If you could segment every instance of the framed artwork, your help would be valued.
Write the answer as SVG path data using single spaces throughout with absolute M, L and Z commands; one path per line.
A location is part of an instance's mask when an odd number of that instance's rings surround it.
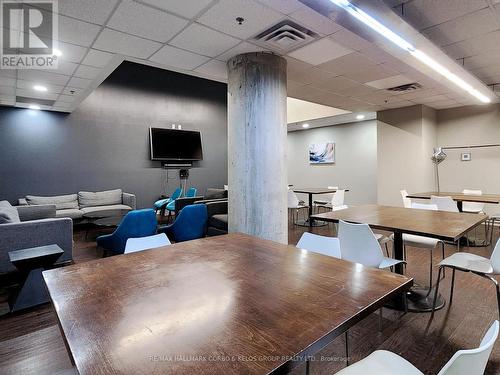
M 335 143 L 331 142 L 326 142 L 324 143 L 311 144 L 309 150 L 309 160 L 310 164 L 322 164 L 335 163 Z

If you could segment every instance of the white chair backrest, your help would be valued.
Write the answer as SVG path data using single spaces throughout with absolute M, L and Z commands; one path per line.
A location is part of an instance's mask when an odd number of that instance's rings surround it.
M 407 198 L 408 194 L 409 193 L 405 190 L 400 190 L 401 196 L 402 196 L 403 204 L 405 208 L 411 208 L 412 203 L 410 198 Z
M 331 201 L 332 208 L 333 207 L 339 207 L 344 205 L 345 191 L 346 190 L 340 189 L 342 190 L 337 190 L 333 195 Z
M 485 207 L 485 203 L 475 202 L 463 202 L 463 208 L 462 208 L 464 212 L 470 211 L 473 212 L 479 212 L 483 211 Z M 481 196 L 482 194 L 482 190 L 463 189 L 462 193 L 465 195 L 472 195 Z
M 438 209 L 437 205 L 433 204 L 426 204 L 416 203 L 412 203 L 411 206 L 411 208 L 416 209 L 426 210 L 430 210 L 437 211 Z
M 313 252 L 334 257 L 340 259 L 341 257 L 340 247 L 340 243 L 338 238 L 324 236 L 313 234 L 308 232 L 304 232 L 297 244 L 298 248 L 307 250 Z
M 465 350 L 458 350 L 437 375 L 461 375 L 484 374 L 487 363 L 492 350 L 499 333 L 499 323 L 496 319 L 486 333 L 477 349 Z
M 498 239 L 494 249 L 490 258 L 491 265 L 495 274 L 500 274 L 500 239 Z
M 170 245 L 171 243 L 165 233 L 155 235 L 146 237 L 138 238 L 129 238 L 126 243 L 124 254 L 130 253 L 161 247 Z
M 340 243 L 341 255 L 342 259 L 363 264 L 365 266 L 378 268 L 384 258 L 382 250 L 378 241 L 370 228 L 367 224 L 353 224 L 342 221 L 339 222 L 338 236 Z
M 339 189 L 338 186 L 327 186 L 328 189 L 337 190 Z
M 439 212 L 440 211 L 459 212 L 457 204 L 451 197 L 447 196 L 431 196 L 431 204 L 435 204 L 438 208 Z
M 288 208 L 295 208 L 299 207 L 299 200 L 296 194 L 293 190 L 288 190 Z

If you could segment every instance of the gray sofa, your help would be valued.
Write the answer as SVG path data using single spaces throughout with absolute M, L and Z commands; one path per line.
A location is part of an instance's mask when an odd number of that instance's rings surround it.
M 72 220 L 68 218 L 56 218 L 56 205 L 24 206 L 12 207 L 8 201 L 0 201 L 0 274 L 4 274 L 16 271 L 16 268 L 11 264 L 8 254 L 11 251 L 40 246 L 52 244 L 57 244 L 65 253 L 58 259 L 57 264 L 72 263 L 73 235 L 73 229 Z
M 55 196 L 37 196 L 29 195 L 24 198 L 20 198 L 18 202 L 20 206 L 39 205 L 55 205 L 56 209 L 55 217 L 60 218 L 70 218 L 77 222 L 84 222 L 84 214 L 105 210 L 112 210 L 117 209 L 132 210 L 136 209 L 136 198 L 134 194 L 126 193 L 119 189 L 94 192 L 81 191 L 76 194 L 72 194 Z

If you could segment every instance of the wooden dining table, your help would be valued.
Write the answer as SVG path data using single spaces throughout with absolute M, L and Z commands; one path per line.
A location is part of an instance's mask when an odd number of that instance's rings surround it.
M 313 215 L 314 219 L 330 222 L 336 222 L 340 220 L 352 223 L 366 224 L 375 229 L 389 231 L 394 233 L 394 257 L 399 260 L 403 260 L 404 243 L 403 242 L 403 233 L 440 239 L 444 241 L 456 242 L 468 232 L 480 225 L 488 219 L 488 215 L 478 214 L 471 215 L 467 213 L 423 210 L 377 205 L 360 205 L 342 210 Z M 408 300 L 407 307 L 409 311 L 418 312 L 427 312 L 432 311 L 433 301 L 433 296 L 428 287 L 419 286 L 413 288 L 408 294 Z M 403 274 L 403 264 L 395 265 L 395 273 Z M 444 306 L 444 299 L 440 296 L 436 306 L 438 310 Z M 406 308 L 401 304 L 394 304 L 394 308 L 401 309 Z
M 500 204 L 500 195 L 494 194 L 489 194 L 475 195 L 467 194 L 456 192 L 425 192 L 421 193 L 413 193 L 408 195 L 407 198 L 414 199 L 429 199 L 433 196 L 448 196 L 457 202 L 457 206 L 460 212 L 464 211 L 463 210 L 463 202 L 470 202 L 492 204 Z
M 312 218 L 313 212 L 313 195 L 331 194 L 335 193 L 338 189 L 320 188 L 291 188 L 295 193 L 306 194 L 308 195 L 308 219 L 303 222 L 297 225 L 312 227 L 317 226 L 321 226 L 326 225 L 322 222 L 318 222 Z M 346 189 L 344 190 L 347 192 L 350 190 Z
M 388 301 L 406 292 L 414 282 L 409 277 L 365 267 L 361 265 L 242 234 L 231 234 L 175 244 L 171 246 L 97 260 L 48 271 L 43 273 L 69 353 L 80 374 L 277 374 L 288 373 L 299 364 L 308 363 L 308 359 L 344 332 Z

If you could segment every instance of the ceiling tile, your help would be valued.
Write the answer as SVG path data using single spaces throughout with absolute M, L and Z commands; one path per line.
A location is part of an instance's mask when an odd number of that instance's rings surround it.
M 208 6 L 213 0 L 142 0 L 142 2 L 173 13 L 180 15 L 189 19 L 193 18 L 195 16 Z
M 196 71 L 205 74 L 206 74 L 212 77 L 222 79 L 227 79 L 227 68 L 226 63 L 221 61 L 216 60 L 212 60 L 194 70 Z
M 151 41 L 109 29 L 104 29 L 94 44 L 94 47 L 98 49 L 110 52 L 120 53 L 121 54 L 139 58 L 147 58 L 161 47 L 161 44 L 156 42 Z
M 191 70 L 195 68 L 208 61 L 210 58 L 203 56 L 190 52 L 182 50 L 171 46 L 167 45 L 162 48 L 150 58 L 151 61 L 170 66 L 178 68 L 187 70 Z
M 290 77 L 296 74 L 305 70 L 313 68 L 314 66 L 310 64 L 301 61 L 293 58 L 289 56 L 284 56 L 287 61 L 287 73 L 288 77 Z
M 403 101 L 394 102 L 383 104 L 383 107 L 386 109 L 401 108 L 410 106 L 414 106 L 415 104 L 414 102 L 410 101 L 403 100 Z
M 392 96 L 388 91 L 384 90 L 380 90 L 358 97 L 357 99 L 373 104 L 377 105 L 381 105 L 386 106 L 384 105 L 405 101 L 398 96 Z
M 0 86 L 9 86 L 13 87 L 16 86 L 16 78 L 12 77 L 13 78 L 7 77 L 2 77 L 0 80 Z
M 79 65 L 76 63 L 65 61 L 61 59 L 61 60 L 58 61 L 58 65 L 57 69 L 51 69 L 51 72 L 66 75 L 71 76 L 77 67 Z
M 394 76 L 393 76 L 365 83 L 367 85 L 377 89 L 387 89 L 389 88 L 407 84 L 413 83 L 413 80 L 403 75 L 396 75 Z
M 375 49 L 372 43 L 364 39 L 350 31 L 346 29 L 342 28 L 342 29 L 336 32 L 329 37 L 331 38 L 341 45 L 346 47 L 352 50 L 360 51 L 364 49 Z
M 43 99 L 52 100 L 56 100 L 59 94 L 57 94 L 46 92 L 39 92 L 32 90 L 17 89 L 16 94 L 16 96 L 18 96 L 30 98 Z
M 61 86 L 65 86 L 68 81 L 70 77 L 67 76 L 40 70 L 18 70 L 18 78 L 29 81 L 45 83 L 49 84 L 53 84 Z
M 13 106 L 15 103 L 15 95 L 0 95 L 0 104 L 2 105 Z
M 318 65 L 348 54 L 353 51 L 340 45 L 334 41 L 328 38 L 323 38 L 298 49 L 289 54 L 292 57 L 304 61 L 313 65 Z
M 139 4 L 130 0 L 123 0 L 107 24 L 108 27 L 145 38 L 155 40 L 163 43 L 169 40 L 186 26 L 188 21 L 179 17 L 162 12 L 148 6 Z
M 287 77 L 297 82 L 300 82 L 304 84 L 312 84 L 318 88 L 327 89 L 320 86 L 329 86 L 329 80 L 334 78 L 335 75 L 325 71 L 312 67 L 312 68 L 296 72 L 296 73 Z
M 74 77 L 68 82 L 68 86 L 79 88 L 85 88 L 89 86 L 92 81 L 88 79 L 85 79 Z
M 73 103 L 65 102 L 61 101 L 57 101 L 54 103 L 54 107 L 65 109 L 67 109 L 73 106 Z
M 0 86 L 0 93 L 1 95 L 5 95 L 10 96 L 15 95 L 16 89 L 15 87 L 11 86 Z
M 344 95 L 343 93 L 354 89 L 360 85 L 358 82 L 349 79 L 341 76 L 326 78 L 320 82 L 312 82 L 315 87 Z
M 85 21 L 102 25 L 106 21 L 117 2 L 117 0 L 58 0 L 58 13 Z
M 419 30 L 436 25 L 460 17 L 464 15 L 487 7 L 488 5 L 485 0 L 440 0 L 436 1 L 422 0 L 413 0 L 405 4 L 404 9 L 404 14 L 403 18 Z
M 86 56 L 82 62 L 82 64 L 90 66 L 99 67 L 101 68 L 106 66 L 111 60 L 115 55 L 111 53 L 100 51 L 93 49 L 91 49 Z
M 441 101 L 448 100 L 450 99 L 445 95 L 435 95 L 433 96 L 428 96 L 420 98 L 413 99 L 412 101 L 416 103 L 425 104 Z
M 184 49 L 200 54 L 211 57 L 214 57 L 237 45 L 240 41 L 240 40 L 213 30 L 199 24 L 195 23 L 189 26 L 173 39 L 169 44 Z
M 219 60 L 226 61 L 235 56 L 241 54 L 253 52 L 265 51 L 267 50 L 259 46 L 257 46 L 247 42 L 242 42 L 242 43 L 218 56 L 217 59 Z
M 17 70 L 11 69 L 0 69 L 0 77 L 3 77 L 16 78 Z
M 74 74 L 74 77 L 81 78 L 90 79 L 94 79 L 101 73 L 101 69 L 100 69 L 93 67 L 84 65 L 80 65 L 77 69 Z
M 228 34 L 242 39 L 246 39 L 250 37 L 258 34 L 277 23 L 283 16 L 281 13 L 276 12 L 253 0 L 221 0 L 198 19 L 198 22 Z M 244 21 L 241 26 L 236 21 L 237 17 L 243 17 Z
M 75 98 L 74 96 L 66 95 L 60 95 L 58 98 L 58 102 L 73 103 Z
M 62 16 L 59 16 L 58 25 L 58 30 L 59 40 L 65 42 L 87 47 L 91 45 L 100 31 L 101 27 L 99 26 L 70 18 Z
M 84 89 L 80 88 L 73 87 L 67 86 L 69 87 L 65 87 L 62 93 L 62 94 L 71 96 L 75 97 L 80 94 L 83 90 Z
M 346 89 L 342 90 L 335 90 L 337 93 L 337 91 L 342 95 L 355 98 L 365 96 L 377 90 L 375 88 L 362 84 L 356 84 L 356 85 Z
M 456 59 L 466 57 L 473 56 L 492 50 L 500 50 L 500 44 L 499 42 L 500 38 L 500 30 L 474 37 L 467 40 L 449 45 L 442 48 L 448 55 Z
M 439 46 L 447 45 L 461 41 L 483 34 L 498 30 L 500 26 L 495 16 L 489 7 L 480 10 L 427 29 L 422 33 Z
M 63 86 L 54 85 L 48 84 L 44 82 L 25 81 L 25 80 L 18 79 L 16 83 L 17 88 L 23 89 L 26 90 L 33 90 L 34 85 L 40 85 L 40 84 L 46 87 L 48 93 L 52 93 L 57 94 L 61 93 L 64 88 Z
M 257 0 L 261 3 L 265 5 L 274 9 L 279 12 L 287 15 L 292 13 L 302 7 L 303 7 L 303 4 L 297 0 Z
M 304 7 L 294 12 L 290 15 L 294 20 L 303 25 L 318 33 L 325 35 L 329 35 L 334 33 L 342 29 L 342 27 L 334 22 L 330 19 L 318 13 L 312 9 L 308 7 Z
M 76 63 L 80 63 L 84 56 L 87 51 L 86 47 L 66 43 L 59 41 L 58 44 L 58 49 L 62 52 L 62 56 L 59 58 L 62 60 Z

